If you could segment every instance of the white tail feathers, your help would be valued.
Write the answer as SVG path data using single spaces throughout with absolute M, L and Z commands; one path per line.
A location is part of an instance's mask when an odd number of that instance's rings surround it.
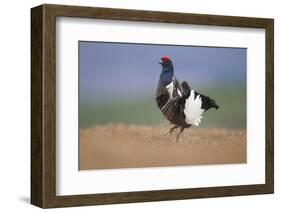
M 196 125 L 194 126 L 199 126 L 200 122 L 203 117 L 201 116 L 204 111 L 205 110 L 201 108 L 202 104 L 202 101 L 200 95 L 197 95 L 195 98 L 195 94 L 194 90 L 191 90 L 189 98 L 187 99 L 186 100 L 184 112 L 186 117 L 185 120 L 187 124 Z

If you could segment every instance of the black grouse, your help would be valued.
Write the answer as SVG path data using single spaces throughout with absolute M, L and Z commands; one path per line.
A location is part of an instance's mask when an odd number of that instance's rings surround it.
M 202 117 L 202 113 L 212 108 L 219 109 L 219 107 L 214 100 L 191 89 L 186 81 L 184 81 L 180 84 L 178 80 L 175 78 L 173 64 L 171 60 L 168 56 L 163 56 L 160 63 L 162 66 L 162 72 L 161 72 L 156 93 L 156 101 L 158 106 L 165 117 L 174 125 L 166 134 L 169 133 L 171 134 L 175 129 L 180 128 L 180 130 L 177 135 L 176 140 L 178 141 L 180 134 L 187 128 L 191 127 L 192 125 L 197 126 L 200 124 Z

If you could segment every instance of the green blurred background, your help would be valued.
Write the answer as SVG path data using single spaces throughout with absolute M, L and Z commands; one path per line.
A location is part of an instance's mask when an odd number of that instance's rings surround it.
M 135 100 L 127 100 L 119 101 L 115 100 L 111 101 L 99 101 L 99 103 L 89 102 L 80 103 L 80 128 L 86 128 L 98 125 L 113 123 L 139 124 L 154 125 L 158 125 L 167 122 L 158 109 L 153 95 L 148 94 L 142 98 L 139 98 Z M 215 98 L 220 107 L 219 110 L 212 109 L 203 114 L 203 120 L 199 127 L 226 128 L 246 128 L 246 89 L 244 85 L 235 88 L 231 87 L 204 89 L 199 91 L 201 92 Z
M 80 128 L 87 128 L 110 123 L 118 123 L 148 125 L 162 125 L 168 123 L 161 113 L 156 104 L 154 96 L 161 68 L 158 62 L 160 57 L 164 55 L 169 55 L 172 59 L 174 63 L 176 77 L 181 81 L 187 80 L 192 88 L 201 93 L 215 99 L 220 108 L 219 110 L 212 109 L 204 113 L 202 122 L 199 127 L 224 128 L 246 128 L 246 49 L 242 48 L 230 48 L 175 46 L 126 44 L 112 43 L 86 42 L 79 42 L 79 122 Z

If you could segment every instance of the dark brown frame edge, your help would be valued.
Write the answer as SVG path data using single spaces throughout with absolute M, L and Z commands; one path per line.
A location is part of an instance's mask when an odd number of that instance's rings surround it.
M 274 19 L 226 16 L 208 15 L 147 11 L 119 9 L 85 7 L 75 6 L 53 5 L 42 5 L 31 9 L 31 203 L 39 207 L 45 208 L 75 206 L 106 204 L 141 202 L 185 199 L 259 194 L 266 194 L 274 192 Z M 266 168 L 266 183 L 255 185 L 227 186 L 202 188 L 188 189 L 179 189 L 133 192 L 80 195 L 56 196 L 56 142 L 55 138 L 56 130 L 56 99 L 55 92 L 56 86 L 55 69 L 56 59 L 55 55 L 56 17 L 60 16 L 67 17 L 86 18 L 154 22 L 204 25 L 261 28 L 265 29 L 266 33 L 266 136 Z

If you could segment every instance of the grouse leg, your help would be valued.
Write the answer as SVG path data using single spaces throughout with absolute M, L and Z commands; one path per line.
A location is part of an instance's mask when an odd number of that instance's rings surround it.
M 176 140 L 178 143 L 179 137 L 182 133 L 184 131 L 184 127 L 182 127 L 181 126 L 180 131 L 177 135 Z
M 176 125 L 175 125 L 171 128 L 170 129 L 170 130 L 166 132 L 163 136 L 168 135 L 166 134 L 170 134 L 171 135 L 174 130 L 180 127 Z

